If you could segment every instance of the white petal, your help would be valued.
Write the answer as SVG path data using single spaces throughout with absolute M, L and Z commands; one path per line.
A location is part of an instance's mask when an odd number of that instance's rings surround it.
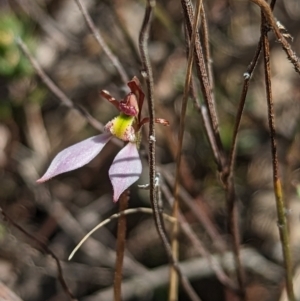
M 113 187 L 114 193 L 113 199 L 115 203 L 119 198 L 122 193 L 135 182 L 139 179 L 142 171 L 142 165 L 137 149 L 136 144 L 129 142 L 117 155 L 114 160 L 110 168 L 109 172 L 109 176 Z
M 37 181 L 39 183 L 44 182 L 57 175 L 80 168 L 88 163 L 98 155 L 105 145 L 112 137 L 110 133 L 105 133 L 87 139 L 69 147 L 63 150 L 54 158 L 45 174 Z

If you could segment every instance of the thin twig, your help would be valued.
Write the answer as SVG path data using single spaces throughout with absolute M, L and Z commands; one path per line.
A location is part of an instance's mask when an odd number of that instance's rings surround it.
M 132 277 L 123 281 L 122 297 L 124 301 L 134 299 L 143 300 L 153 292 L 159 288 L 164 287 L 168 284 L 168 276 L 169 268 L 167 265 L 163 265 L 146 272 L 144 274 Z M 248 271 L 271 284 L 277 286 L 281 280 L 283 275 L 283 270 L 279 265 L 267 260 L 256 251 L 252 249 L 243 249 L 241 252 L 241 257 L 243 264 Z M 206 258 L 200 257 L 198 257 L 183 261 L 180 264 L 182 271 L 188 276 L 190 280 L 195 280 L 207 279 L 214 276 L 214 272 Z M 101 290 L 90 296 L 82 298 L 82 301 L 87 301 L 112 300 L 112 287 Z M 222 262 L 227 270 L 234 270 L 233 254 L 231 252 L 227 252 L 221 255 L 212 255 L 216 261 Z
M 208 114 L 212 125 L 213 133 L 216 142 L 218 154 L 217 159 L 220 158 L 220 162 L 217 162 L 218 168 L 221 174 L 221 179 L 224 185 L 226 195 L 228 218 L 228 228 L 230 235 L 231 233 L 233 250 L 235 255 L 236 271 L 239 287 L 239 294 L 241 299 L 245 301 L 245 284 L 243 266 L 242 268 L 240 256 L 239 231 L 237 217 L 237 207 L 234 182 L 232 178 L 226 178 L 228 167 L 223 152 L 223 145 L 220 136 L 218 122 L 216 112 L 211 94 L 211 88 L 207 73 L 201 44 L 198 36 L 195 46 L 195 57 L 198 67 L 198 75 L 203 94 L 208 110 Z M 192 28 L 191 24 L 194 16 L 193 7 L 190 0 L 181 0 L 189 34 L 191 37 Z
M 182 274 L 177 262 L 173 258 L 171 248 L 167 238 L 163 220 L 162 220 L 159 207 L 155 185 L 156 172 L 155 159 L 155 121 L 154 98 L 154 87 L 152 70 L 148 50 L 148 42 L 150 26 L 153 13 L 153 9 L 156 3 L 154 0 L 148 0 L 145 12 L 145 14 L 139 38 L 139 46 L 143 68 L 143 73 L 145 77 L 147 85 L 148 107 L 149 115 L 149 161 L 150 193 L 150 199 L 154 214 L 155 225 L 168 255 L 170 261 L 176 270 L 180 278 L 181 283 L 186 292 L 193 301 L 199 301 L 200 299 L 197 295 L 186 277 L 182 275 Z
M 139 208 L 135 208 L 127 209 L 125 210 L 112 215 L 108 218 L 103 221 L 96 226 L 82 238 L 82 239 L 73 250 L 70 255 L 68 259 L 69 261 L 73 258 L 75 254 L 87 239 L 95 232 L 113 220 L 118 218 L 122 215 L 127 215 L 139 213 L 153 214 L 153 210 L 151 208 L 143 207 L 137 207 Z M 166 214 L 163 214 L 164 219 L 165 219 L 170 222 L 174 222 L 174 219 L 170 216 Z
M 125 70 L 119 60 L 112 52 L 102 37 L 99 31 L 96 27 L 93 21 L 84 5 L 82 4 L 81 0 L 75 0 L 75 1 L 79 8 L 91 32 L 100 46 L 108 57 L 118 72 L 124 84 L 126 85 L 129 80 L 129 78 Z
M 205 10 L 203 2 L 202 3 L 200 12 L 201 16 L 201 19 L 200 36 L 203 42 L 204 57 L 206 62 L 208 76 L 210 84 L 211 91 L 210 91 L 212 99 L 215 107 L 215 99 L 213 91 L 214 85 L 214 80 L 212 66 L 212 60 L 210 50 L 209 41 L 208 26 L 206 17 Z
M 249 87 L 251 78 L 256 66 L 261 52 L 262 46 L 262 37 L 261 37 L 256 50 L 254 56 L 247 69 L 247 71 L 244 75 L 244 83 L 240 99 L 236 118 L 233 133 L 233 137 L 231 149 L 229 159 L 229 164 L 228 173 L 225 177 L 225 181 L 229 184 L 231 183 L 232 189 L 233 182 L 233 178 L 235 159 L 236 155 L 237 141 L 238 133 L 245 104 L 245 102 Z M 234 209 L 234 197 L 233 193 L 228 194 L 228 199 L 232 205 L 228 204 L 229 213 L 233 216 L 236 215 L 236 209 Z M 271 5 L 271 9 L 275 7 L 276 0 L 272 0 Z M 234 223 L 230 223 L 232 224 L 234 230 Z M 243 280 L 241 277 L 240 281 L 242 282 Z M 236 243 L 233 245 L 237 245 L 237 241 Z M 236 263 L 240 264 L 239 261 Z
M 217 162 L 219 171 L 223 169 L 222 167 L 224 163 L 223 152 L 223 147 L 222 142 L 220 136 L 218 120 L 214 103 L 212 98 L 210 82 L 208 76 L 202 48 L 198 32 L 197 31 L 194 50 L 195 54 L 195 58 L 198 76 L 199 81 L 203 96 L 208 110 L 208 114 L 210 121 L 212 125 L 213 133 L 218 149 L 220 161 Z M 181 0 L 183 10 L 186 24 L 190 38 L 192 35 L 192 26 L 194 18 L 194 14 L 192 2 L 189 0 Z
M 192 80 L 190 84 L 190 95 L 194 103 L 195 107 L 201 115 L 207 138 L 213 154 L 216 164 L 219 165 L 220 159 L 220 155 L 212 127 L 206 106 L 205 105 L 200 103 L 199 97 L 195 97 L 198 93 L 194 90 L 198 87 L 194 84 L 194 80 Z M 185 26 L 185 39 L 186 43 L 187 53 L 188 54 L 190 50 L 189 36 L 187 28 L 187 26 Z M 211 76 L 210 82 L 213 82 L 213 77 L 211 73 L 210 78 Z M 212 72 L 211 68 L 207 70 L 209 70 Z M 208 60 L 208 57 L 206 57 L 206 60 Z
M 118 221 L 117 238 L 116 255 L 116 259 L 114 279 L 114 301 L 120 301 L 122 300 L 121 295 L 122 276 L 123 266 L 123 262 L 125 249 L 126 233 L 126 217 L 125 215 L 120 212 L 122 212 L 127 209 L 128 205 L 129 195 L 129 190 L 127 190 L 121 194 L 119 201 L 119 211 L 120 215 Z
M 40 206 L 45 209 L 45 210 L 51 217 L 57 221 L 58 225 L 62 228 L 65 233 L 69 235 L 75 243 L 81 240 L 84 235 L 86 234 L 86 230 L 82 227 L 75 217 L 68 211 L 60 201 L 51 196 L 47 189 L 41 188 L 39 186 L 40 194 L 36 198 L 36 200 Z M 90 240 L 83 246 L 82 250 L 89 259 L 96 265 L 100 265 L 108 267 L 112 269 L 114 268 L 115 260 L 116 256 L 114 251 L 103 244 L 94 238 L 90 238 Z M 143 274 L 147 269 L 136 261 L 131 258 L 127 256 L 124 261 L 124 265 L 127 272 L 126 275 L 133 275 L 137 273 Z M 100 257 L 99 254 L 105 254 L 105 257 Z
M 190 90 L 190 85 L 192 76 L 193 58 L 194 49 L 198 26 L 200 18 L 200 8 L 202 5 L 202 0 L 197 0 L 196 15 L 193 24 L 192 34 L 190 40 L 190 44 L 188 56 L 188 60 L 186 76 L 185 81 L 184 92 L 182 102 L 178 139 L 176 159 L 176 164 L 175 181 L 173 194 L 174 198 L 173 209 L 172 215 L 177 221 L 179 209 L 178 193 L 178 189 L 180 174 L 182 151 L 183 140 L 185 125 L 185 118 L 188 99 L 189 94 Z M 178 297 L 178 276 L 173 268 L 171 268 L 170 273 L 169 301 L 177 301 Z M 179 247 L 178 240 L 178 222 L 176 221 L 173 225 L 171 242 L 172 252 L 174 260 L 178 261 L 178 251 Z
M 226 275 L 221 266 L 211 255 L 209 251 L 205 247 L 195 233 L 179 209 L 178 212 L 178 216 L 179 226 L 195 248 L 197 252 L 207 260 L 211 265 L 211 267 L 214 271 L 217 277 L 222 284 L 235 291 L 237 290 L 235 283 Z M 168 201 L 171 206 L 173 205 L 174 199 L 165 183 L 161 183 L 160 187 L 165 197 Z
M 37 61 L 31 54 L 28 48 L 19 36 L 16 40 L 18 45 L 29 60 L 32 66 L 41 79 L 47 87 L 61 102 L 63 104 L 68 108 L 77 110 L 89 123 L 92 126 L 99 131 L 103 132 L 103 125 L 89 114 L 84 108 L 76 104 L 69 98 L 66 95 L 50 78 L 43 70 L 40 65 Z
M 207 108 L 204 104 L 200 104 L 198 99 L 194 91 L 194 85 L 192 82 L 191 89 L 191 93 L 192 99 L 196 108 L 200 113 L 202 117 L 203 124 L 205 129 L 205 133 L 207 137 L 210 146 L 216 163 L 218 166 L 218 162 L 221 162 L 220 156 L 220 152 L 218 151 L 218 147 L 216 143 L 215 137 L 212 129 Z
M 189 193 L 180 185 L 179 195 L 184 204 L 190 209 L 190 211 L 196 218 L 204 228 L 207 233 L 211 239 L 217 250 L 221 253 L 226 250 L 226 243 L 219 232 L 214 222 L 210 218 L 208 214 L 199 208 L 195 199 L 191 197 Z M 173 186 L 174 178 L 170 172 L 163 168 L 160 168 L 160 172 L 161 172 L 168 185 Z
M 58 278 L 66 294 L 69 298 L 70 300 L 75 301 L 77 300 L 72 293 L 68 287 L 65 281 L 63 274 L 62 268 L 59 260 L 55 254 L 50 250 L 46 244 L 28 232 L 21 226 L 15 222 L 12 218 L 7 215 L 5 211 L 1 208 L 0 207 L 0 211 L 4 218 L 7 220 L 16 228 L 32 240 L 36 242 L 41 248 L 55 260 L 57 266 L 58 274 Z
M 60 28 L 56 20 L 55 20 L 41 8 L 40 3 L 36 1 L 24 0 L 15 0 L 25 13 L 29 15 L 31 19 L 38 23 L 45 32 L 47 34 L 55 41 L 58 45 L 70 48 L 76 46 L 77 42 L 74 36 L 73 36 L 67 31 Z
M 240 127 L 242 116 L 244 110 L 246 98 L 248 91 L 253 72 L 254 72 L 256 66 L 262 49 L 262 37 L 260 37 L 255 53 L 249 65 L 248 66 L 247 70 L 244 74 L 244 82 L 239 102 L 238 109 L 236 117 L 235 122 L 233 133 L 233 137 L 231 147 L 229 162 L 229 168 L 228 173 L 229 173 L 228 177 L 233 177 L 235 160 L 236 154 L 237 144 L 238 132 Z M 273 10 L 276 3 L 276 0 L 272 0 L 271 4 L 270 5 L 271 9 Z
M 236 196 L 234 183 L 233 178 L 228 178 L 224 181 L 225 187 L 226 199 L 228 219 L 228 230 L 231 235 L 232 245 L 234 256 L 236 271 L 237 279 L 239 286 L 239 295 L 241 300 L 246 300 L 246 296 L 245 279 L 244 270 L 241 262 L 240 253 L 240 238 L 238 216 L 238 212 Z
M 244 75 L 244 82 L 242 90 L 242 93 L 240 97 L 237 114 L 235 119 L 235 123 L 233 131 L 233 135 L 230 154 L 229 160 L 229 164 L 228 177 L 233 177 L 234 167 L 236 154 L 237 144 L 238 133 L 240 126 L 243 113 L 245 105 L 246 97 L 247 96 L 251 78 L 256 66 L 261 52 L 262 46 L 261 40 L 260 40 L 253 58 L 250 63 L 247 69 L 247 71 Z
M 278 159 L 277 152 L 276 139 L 275 120 L 273 99 L 272 95 L 271 78 L 270 58 L 270 54 L 269 43 L 267 33 L 267 23 L 266 19 L 265 14 L 262 13 L 262 25 L 261 31 L 263 47 L 264 59 L 265 79 L 268 108 L 269 127 L 270 129 L 271 146 L 273 169 L 273 180 L 274 190 L 276 201 L 278 224 L 279 231 L 282 247 L 284 261 L 286 281 L 286 288 L 289 301 L 296 301 L 293 288 L 293 276 L 291 252 L 290 248 L 288 226 L 287 222 L 285 204 L 284 204 L 281 180 L 279 174 Z
M 134 38 L 130 35 L 128 28 L 130 24 L 124 20 L 124 14 L 122 6 L 119 5 L 119 3 L 115 3 L 111 1 L 108 1 L 109 6 L 110 4 L 111 11 L 113 15 L 113 19 L 114 19 L 118 28 L 122 33 L 127 44 L 131 52 L 130 58 L 134 61 L 134 63 L 139 65 L 140 63 L 140 58 L 138 50 L 136 46 Z
M 278 27 L 271 8 L 269 4 L 264 0 L 249 0 L 252 2 L 258 5 L 261 9 L 264 15 L 269 26 L 271 26 L 272 30 L 273 30 L 278 42 L 281 44 L 283 49 L 286 53 L 288 58 L 293 65 L 295 69 L 296 72 L 300 74 L 300 63 L 299 59 L 293 50 L 292 50 L 290 45 L 285 38 Z

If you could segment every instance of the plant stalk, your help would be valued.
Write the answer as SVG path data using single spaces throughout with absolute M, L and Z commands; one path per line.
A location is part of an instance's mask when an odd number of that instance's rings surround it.
M 122 213 L 127 209 L 128 205 L 129 195 L 129 191 L 127 190 L 121 194 L 119 201 L 119 210 L 120 216 L 118 220 L 117 238 L 116 255 L 116 259 L 114 279 L 114 301 L 121 301 L 122 299 L 121 288 L 122 282 L 122 278 L 123 264 L 125 248 L 126 234 L 126 215 Z
M 274 191 L 276 202 L 278 225 L 279 231 L 282 247 L 285 270 L 285 274 L 286 288 L 289 301 L 296 301 L 293 286 L 293 274 L 291 253 L 289 239 L 288 222 L 287 224 L 286 211 L 283 196 L 282 186 L 281 181 L 279 174 L 278 158 L 277 151 L 276 140 L 275 119 L 273 98 L 272 94 L 271 79 L 270 56 L 269 42 L 267 34 L 267 22 L 265 17 L 262 12 L 262 36 L 264 64 L 266 89 L 268 108 L 269 127 L 270 129 L 271 146 L 273 169 L 273 179 Z

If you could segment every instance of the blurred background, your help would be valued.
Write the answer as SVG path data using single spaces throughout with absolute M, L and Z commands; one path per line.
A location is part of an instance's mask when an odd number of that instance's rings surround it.
M 101 89 L 108 90 L 117 100 L 125 96 L 127 89 L 111 62 L 88 29 L 81 13 L 74 0 L 0 0 L 0 205 L 11 218 L 29 232 L 47 244 L 61 261 L 68 286 L 79 300 L 112 300 L 112 287 L 115 257 L 116 220 L 98 231 L 83 246 L 71 262 L 67 261 L 69 254 L 81 238 L 98 223 L 118 211 L 118 206 L 112 202 L 112 188 L 108 178 L 108 168 L 120 148 L 112 142 L 87 166 L 59 176 L 44 184 L 37 185 L 36 181 L 44 172 L 55 155 L 64 148 L 98 133 L 77 110 L 67 108 L 45 86 L 15 42 L 16 37 L 21 37 L 44 70 L 75 104 L 83 107 L 103 125 L 118 114 L 115 108 L 100 96 Z M 239 214 L 242 249 L 254 251 L 247 258 L 249 262 L 257 256 L 266 265 L 248 264 L 246 270 L 247 293 L 250 300 L 285 300 L 281 248 L 279 240 L 272 177 L 272 167 L 262 61 L 260 59 L 251 82 L 239 136 L 235 175 L 235 181 L 239 204 Z M 244 79 L 243 75 L 252 59 L 260 37 L 260 10 L 249 1 L 204 0 L 208 25 L 215 85 L 214 89 L 222 139 L 226 152 L 230 150 L 233 127 Z M 157 126 L 157 163 L 162 175 L 164 211 L 171 213 L 167 195 L 172 190 L 175 166 L 174 161 L 186 68 L 186 53 L 183 25 L 183 15 L 180 1 L 158 1 L 151 30 L 149 49 L 155 80 L 156 115 L 169 121 L 170 127 Z M 190 101 L 187 112 L 181 187 L 182 209 L 187 220 L 211 254 L 229 251 L 226 227 L 226 208 L 224 191 L 218 178 L 216 165 L 204 132 L 201 116 Z M 280 169 L 290 221 L 291 241 L 296 274 L 300 243 L 300 152 L 299 118 L 300 108 L 300 87 L 299 76 L 270 32 L 272 79 Z M 0 282 L 24 300 L 36 301 L 45 300 L 68 300 L 58 280 L 55 262 L 36 243 L 2 218 L 0 229 Z M 151 215 L 140 213 L 128 216 L 127 250 L 123 276 L 128 282 L 152 271 L 160 284 L 135 284 L 128 292 L 124 300 L 167 300 L 167 257 L 159 238 Z M 145 10 L 145 1 L 103 1 L 85 0 L 84 4 L 112 52 L 116 55 L 130 77 L 137 76 L 142 82 L 138 43 L 138 38 Z M 291 44 L 296 53 L 300 54 L 300 2 L 296 0 L 283 0 L 277 2 L 274 14 L 292 37 Z M 188 274 L 203 301 L 235 300 L 233 294 L 219 282 L 213 273 L 206 272 L 204 267 L 202 273 Z M 185 263 L 191 260 L 203 260 L 182 233 L 180 239 L 180 259 Z M 150 207 L 148 192 L 131 187 L 130 207 Z M 216 234 L 216 240 L 212 240 L 187 203 L 187 199 L 192 201 L 199 214 L 206 216 Z M 143 160 L 143 174 L 138 183 L 148 184 L 147 150 L 145 142 L 140 149 Z M 295 290 L 300 301 L 299 281 L 295 276 Z M 188 300 L 184 292 L 180 292 L 180 300 Z M 143 115 L 148 116 L 145 105 Z

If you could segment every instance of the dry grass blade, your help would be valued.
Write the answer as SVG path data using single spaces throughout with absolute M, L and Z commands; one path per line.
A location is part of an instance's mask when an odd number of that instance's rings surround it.
M 153 210 L 149 208 L 144 207 L 141 207 L 137 208 L 133 208 L 118 212 L 119 213 L 114 214 L 100 223 L 96 226 L 88 233 L 86 234 L 73 250 L 69 256 L 68 260 L 71 260 L 74 256 L 75 254 L 83 244 L 92 234 L 115 219 L 119 218 L 122 215 L 129 215 L 138 213 L 153 214 Z M 174 222 L 174 219 L 170 216 L 166 214 L 163 214 L 164 219 L 165 219 L 170 222 Z
M 179 206 L 178 195 L 178 189 L 180 173 L 183 140 L 185 125 L 185 121 L 187 105 L 189 95 L 192 76 L 193 59 L 194 47 L 196 42 L 197 29 L 199 25 L 200 15 L 200 10 L 202 5 L 202 1 L 198 0 L 197 3 L 195 19 L 194 20 L 189 50 L 186 76 L 185 80 L 184 93 L 182 101 L 180 120 L 177 149 L 176 160 L 176 170 L 174 190 L 173 196 L 174 194 L 173 212 L 172 214 L 176 221 L 178 218 Z M 178 277 L 174 268 L 171 268 L 170 273 L 169 301 L 176 301 L 178 298 Z M 178 250 L 179 246 L 178 239 L 178 222 L 175 222 L 173 226 L 172 233 L 172 238 L 171 242 L 172 252 L 174 260 L 178 261 Z

